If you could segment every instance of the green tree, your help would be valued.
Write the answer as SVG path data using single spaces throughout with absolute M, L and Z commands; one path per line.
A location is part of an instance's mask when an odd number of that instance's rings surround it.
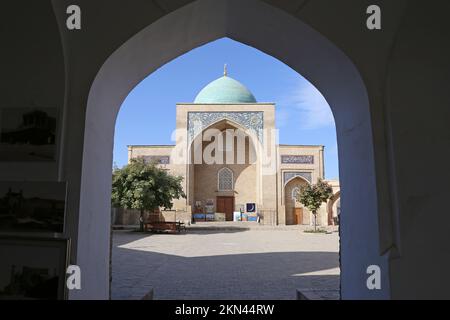
M 159 207 L 170 208 L 173 206 L 173 199 L 185 198 L 181 183 L 183 178 L 179 176 L 174 176 L 168 173 L 167 170 L 157 167 L 155 163 L 146 163 L 142 157 L 135 159 L 131 159 L 130 163 L 122 168 L 114 168 L 112 182 L 112 202 L 113 206 L 120 207 L 127 209 L 135 209 L 140 210 L 140 230 L 143 231 L 143 219 L 144 211 L 148 210 L 152 212 Z
M 298 201 L 301 203 L 313 213 L 314 217 L 314 231 L 317 231 L 317 212 L 323 202 L 327 202 L 332 195 L 332 187 L 321 179 L 318 179 L 318 182 L 315 184 L 308 184 L 300 188 L 300 192 L 298 194 Z

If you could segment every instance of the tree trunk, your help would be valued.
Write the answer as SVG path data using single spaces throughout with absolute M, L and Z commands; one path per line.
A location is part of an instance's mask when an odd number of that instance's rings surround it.
M 317 212 L 315 211 L 313 211 L 314 221 L 314 230 L 316 233 L 317 229 Z
M 144 230 L 144 211 L 142 208 L 140 211 L 140 216 L 139 220 L 140 224 L 140 231 L 143 232 Z

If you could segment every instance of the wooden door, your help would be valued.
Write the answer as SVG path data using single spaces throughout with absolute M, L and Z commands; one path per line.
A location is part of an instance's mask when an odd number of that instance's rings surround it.
M 303 222 L 303 208 L 294 208 L 294 224 L 302 224 Z
M 225 217 L 226 221 L 233 221 L 234 203 L 234 197 L 230 196 L 218 196 L 216 199 L 216 211 L 221 213 L 225 213 Z

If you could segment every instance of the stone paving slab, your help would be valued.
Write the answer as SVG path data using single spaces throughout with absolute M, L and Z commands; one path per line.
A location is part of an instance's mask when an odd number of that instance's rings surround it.
M 313 229 L 313 226 L 305 225 L 266 225 L 260 224 L 256 222 L 230 222 L 198 222 L 191 224 L 189 224 L 185 227 L 189 230 L 194 231 L 200 230 L 198 231 L 219 230 L 225 231 L 242 230 L 266 230 L 285 231 L 289 231 Z M 140 225 L 113 225 L 113 229 L 118 231 L 123 230 L 138 230 Z M 338 226 L 329 226 L 325 227 L 319 227 L 325 229 L 329 232 L 338 232 Z
M 153 289 L 153 299 L 297 299 L 297 288 L 303 288 L 339 292 L 338 237 L 336 232 L 329 234 L 310 234 L 297 230 L 278 230 L 270 228 L 264 230 L 197 230 L 179 234 L 145 234 L 127 231 L 113 231 L 113 262 L 112 299 L 141 299 Z
M 305 225 L 266 225 L 255 222 L 232 222 L 228 221 L 226 222 L 196 222 L 195 224 L 191 224 L 186 227 L 190 230 L 203 230 L 207 231 L 210 230 L 237 230 L 241 229 L 248 230 L 261 230 L 265 231 L 269 230 L 280 231 L 291 231 L 313 229 L 313 226 Z M 325 227 L 319 227 L 325 229 L 330 232 L 337 232 L 337 226 L 329 226 Z

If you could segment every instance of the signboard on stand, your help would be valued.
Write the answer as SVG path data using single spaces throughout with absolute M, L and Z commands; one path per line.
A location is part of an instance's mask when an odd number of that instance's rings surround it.
M 256 204 L 254 203 L 247 203 L 246 206 L 246 212 L 249 213 L 256 213 Z

